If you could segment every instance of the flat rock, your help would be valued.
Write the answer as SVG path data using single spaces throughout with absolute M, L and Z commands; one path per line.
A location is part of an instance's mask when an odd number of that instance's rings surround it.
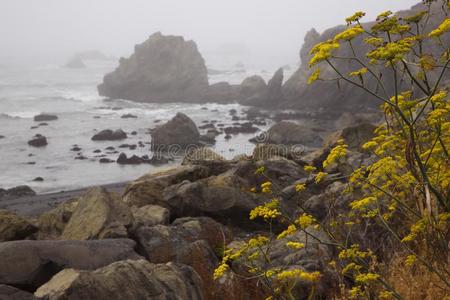
M 119 129 L 114 131 L 109 129 L 105 129 L 107 130 L 103 130 L 96 134 L 91 138 L 91 140 L 96 141 L 107 141 L 122 140 L 127 138 L 127 135 L 123 130 Z
M 120 260 L 129 259 L 139 259 L 140 257 L 133 249 L 135 246 L 135 242 L 128 239 L 113 239 L 108 240 L 82 241 L 34 241 L 30 240 L 22 241 L 13 241 L 0 243 L 0 284 L 4 284 L 17 286 L 19 285 L 31 289 L 35 289 L 45 283 L 54 275 L 63 269 L 68 268 L 75 268 L 81 270 L 94 270 Z

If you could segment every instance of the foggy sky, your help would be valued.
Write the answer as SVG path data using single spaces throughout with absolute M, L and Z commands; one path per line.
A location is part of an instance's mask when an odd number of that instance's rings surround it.
M 299 61 L 298 53 L 303 41 L 304 34 L 313 26 L 320 32 L 329 27 L 344 23 L 344 18 L 361 9 L 369 14 L 364 20 L 370 20 L 379 13 L 388 9 L 394 11 L 408 8 L 420 0 L 318 0 L 314 1 L 298 0 L 107 0 L 0 0 L 0 63 L 27 62 L 52 63 L 61 63 L 78 51 L 96 49 L 113 56 L 127 56 L 132 53 L 134 45 L 142 42 L 154 32 L 160 31 L 164 34 L 182 35 L 186 38 L 195 40 L 206 61 L 221 49 L 245 49 L 246 55 L 264 62 L 280 65 Z

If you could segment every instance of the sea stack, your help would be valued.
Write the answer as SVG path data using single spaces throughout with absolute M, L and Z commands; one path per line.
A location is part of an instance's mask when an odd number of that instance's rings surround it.
M 98 86 L 99 94 L 106 97 L 124 99 L 141 102 L 157 102 L 161 103 L 174 102 L 198 102 L 202 100 L 208 87 L 207 69 L 203 58 L 198 50 L 194 41 L 186 41 L 180 36 L 164 36 L 158 31 L 142 44 L 136 45 L 134 54 L 127 58 L 121 58 L 118 68 L 104 77 L 103 83 Z

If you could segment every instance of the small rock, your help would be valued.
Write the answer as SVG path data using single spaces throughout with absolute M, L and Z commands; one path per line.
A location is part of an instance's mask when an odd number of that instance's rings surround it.
M 137 116 L 132 114 L 125 114 L 121 116 L 122 119 L 133 118 L 137 118 Z
M 41 114 L 34 116 L 34 121 L 40 122 L 47 121 L 51 121 L 56 120 L 59 118 L 55 115 L 47 114 Z
M 101 163 L 112 163 L 115 161 L 108 158 L 102 158 L 98 161 Z
M 45 180 L 41 177 L 37 177 L 32 180 L 35 182 L 42 182 Z
M 106 129 L 108 130 L 103 130 L 96 134 L 91 138 L 91 140 L 96 141 L 104 141 L 109 140 L 109 141 L 126 139 L 127 138 L 127 134 L 122 130 L 120 129 L 114 131 L 112 130 Z
M 28 145 L 35 147 L 42 147 L 48 145 L 46 137 L 39 134 L 36 134 L 32 139 L 28 141 Z

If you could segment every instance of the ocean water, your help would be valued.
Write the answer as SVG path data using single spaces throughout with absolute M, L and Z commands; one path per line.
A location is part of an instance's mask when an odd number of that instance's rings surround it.
M 220 105 L 214 104 L 144 104 L 121 100 L 107 101 L 98 95 L 96 87 L 102 80 L 104 74 L 114 69 L 116 64 L 112 62 L 86 62 L 87 69 L 69 69 L 54 65 L 35 67 L 0 66 L 0 135 L 6 136 L 0 140 L 0 188 L 8 188 L 26 183 L 39 193 L 46 193 L 130 180 L 159 168 L 166 168 L 180 163 L 180 159 L 158 167 L 146 164 L 139 165 L 99 164 L 97 155 L 106 154 L 108 158 L 116 160 L 120 152 L 131 154 L 152 156 L 149 144 L 133 150 L 116 148 L 122 144 L 136 144 L 140 141 L 147 144 L 151 139 L 148 130 L 170 119 L 178 112 L 184 112 L 193 119 L 199 127 L 204 121 L 215 120 L 228 126 L 235 122 L 231 120 L 229 109 L 236 109 L 240 115 L 246 108 L 236 104 Z M 239 134 L 227 141 L 222 134 L 216 138 L 217 142 L 213 148 L 227 159 L 243 153 L 251 153 L 254 146 L 247 140 L 254 135 Z M 91 141 L 91 137 L 98 131 L 105 129 L 120 129 L 127 132 L 138 131 L 135 136 L 129 134 L 127 140 L 98 142 Z M 231 72 L 210 77 L 210 83 L 226 80 L 231 76 L 233 82 L 239 82 L 250 74 L 243 72 Z M 35 129 L 30 128 L 39 125 L 32 118 L 39 113 L 52 113 L 58 116 L 59 120 L 46 122 L 49 126 L 39 126 Z M 36 134 L 47 136 L 48 146 L 40 148 L 30 147 L 26 142 Z M 76 160 L 77 152 L 70 150 L 75 144 L 82 148 L 81 154 L 88 158 L 84 160 Z M 135 119 L 121 119 L 122 115 L 129 113 L 139 117 Z M 114 146 L 119 153 L 107 153 L 104 148 Z M 32 181 L 37 177 L 45 178 L 43 182 Z M 270 124 L 260 127 L 261 131 L 266 129 Z M 98 149 L 103 152 L 97 154 L 92 151 Z M 112 108 L 122 108 L 117 111 Z

